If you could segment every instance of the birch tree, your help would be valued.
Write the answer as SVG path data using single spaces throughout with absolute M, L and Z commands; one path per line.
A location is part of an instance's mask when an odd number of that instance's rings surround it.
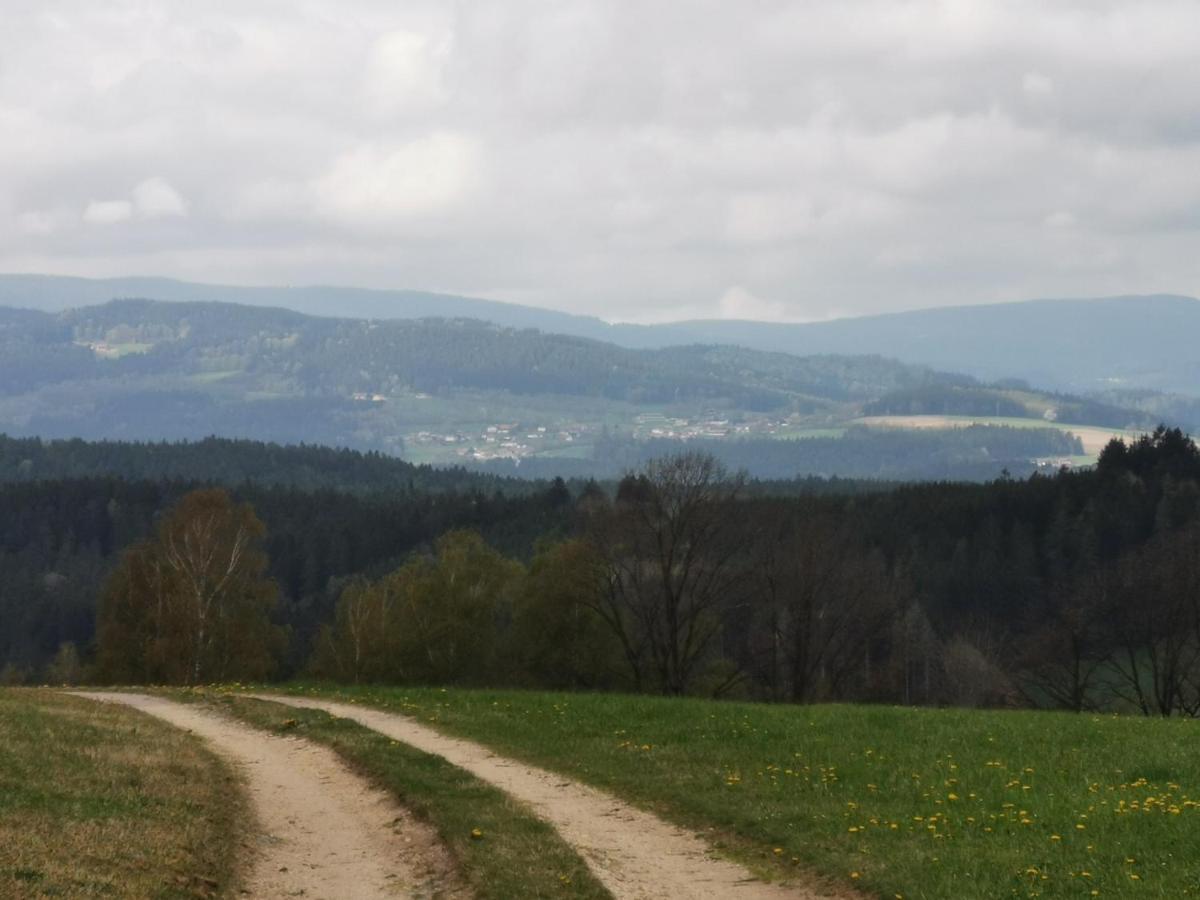
M 102 671 L 113 679 L 193 684 L 232 678 L 258 678 L 269 674 L 283 641 L 283 632 L 270 623 L 270 612 L 276 602 L 277 586 L 266 576 L 267 558 L 262 546 L 266 529 L 248 504 L 235 504 L 224 490 L 215 489 L 190 492 L 163 518 L 153 539 L 127 550 L 105 589 L 100 609 L 99 651 Z

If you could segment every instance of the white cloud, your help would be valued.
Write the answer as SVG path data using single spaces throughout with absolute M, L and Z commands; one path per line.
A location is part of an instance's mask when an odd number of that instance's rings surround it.
M 133 215 L 133 206 L 128 200 L 110 200 L 108 201 L 92 201 L 88 204 L 83 213 L 83 220 L 90 224 L 107 226 L 128 221 Z
M 739 243 L 767 243 L 794 240 L 812 232 L 817 226 L 817 220 L 808 198 L 784 191 L 772 192 L 741 192 L 730 196 L 727 234 L 730 239 Z
M 25 235 L 41 237 L 48 236 L 55 232 L 59 224 L 58 217 L 46 211 L 32 211 L 23 213 L 17 216 L 17 230 Z
M 741 286 L 733 286 L 724 292 L 718 302 L 719 318 L 734 320 L 751 320 L 780 321 L 789 319 L 788 306 L 781 302 L 765 300 L 755 295 Z
M 436 37 L 401 29 L 386 33 L 375 40 L 368 54 L 364 79 L 364 93 L 370 110 L 377 115 L 386 116 L 425 110 L 443 104 L 450 95 L 444 77 L 444 70 L 451 53 L 450 37 L 446 36 Z
M 471 138 L 458 134 L 439 132 L 426 137 L 395 145 L 365 144 L 339 156 L 327 172 L 312 184 L 313 197 L 317 214 L 348 225 L 375 226 L 439 215 L 450 211 L 466 200 L 481 178 L 481 156 Z
M 161 177 L 153 177 L 139 183 L 132 191 L 133 204 L 140 217 L 151 219 L 166 217 L 183 217 L 188 215 L 188 204 L 169 182 Z
M 1054 83 L 1051 78 L 1038 72 L 1027 72 L 1022 79 L 1022 87 L 1025 93 L 1034 96 L 1045 96 L 1054 93 Z
M 786 319 L 1033 296 L 1159 290 L 1200 293 L 1200 130 L 1200 6 L 1192 0 L 870 0 L 734 5 L 713 0 L 500 0 L 479 4 L 313 0 L 298 4 L 54 0 L 53 4 L 9 4 L 0 36 L 0 268 L 143 273 L 282 283 L 340 282 L 478 293 L 620 318 L 657 319 L 676 314 L 754 314 Z

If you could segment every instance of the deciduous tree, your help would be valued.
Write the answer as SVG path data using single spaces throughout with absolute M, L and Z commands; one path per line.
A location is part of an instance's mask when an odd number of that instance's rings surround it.
M 230 678 L 258 678 L 269 674 L 282 647 L 283 632 L 269 620 L 278 593 L 274 582 L 266 577 L 267 558 L 262 546 L 266 530 L 248 504 L 235 504 L 224 490 L 215 489 L 190 492 L 162 519 L 154 538 L 128 549 L 105 586 L 100 604 L 98 641 L 101 673 L 112 680 L 151 681 L 191 684 Z

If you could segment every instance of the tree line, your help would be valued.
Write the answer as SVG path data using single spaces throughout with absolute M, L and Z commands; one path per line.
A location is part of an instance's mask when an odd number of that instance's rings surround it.
M 981 484 L 912 484 L 888 490 L 783 495 L 752 483 L 702 452 L 653 460 L 611 487 L 551 485 L 531 497 L 441 497 L 382 501 L 276 490 L 147 492 L 143 527 L 129 521 L 91 554 L 66 554 L 104 583 L 97 638 L 80 635 L 75 654 L 102 678 L 181 681 L 306 673 L 357 682 L 499 684 L 751 697 L 797 702 L 826 700 L 1048 706 L 1082 710 L 1119 708 L 1164 715 L 1200 715 L 1200 450 L 1181 432 L 1164 428 L 1129 444 L 1110 443 L 1096 469 Z M 190 586 L 175 548 L 197 510 L 221 510 L 231 523 L 205 533 L 248 535 L 246 590 L 226 615 L 199 614 L 206 591 Z M 85 536 L 122 506 L 78 504 L 58 522 L 32 512 L 47 486 L 24 485 L 23 523 L 50 536 L 65 521 Z M 222 636 L 254 635 L 253 651 L 219 647 Z M 0 535 L 7 547 L 20 527 L 7 514 Z M 52 665 L 70 669 L 71 652 Z

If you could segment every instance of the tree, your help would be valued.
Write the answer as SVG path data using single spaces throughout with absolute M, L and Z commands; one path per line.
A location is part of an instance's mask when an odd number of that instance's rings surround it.
M 1193 528 L 1173 534 L 1161 535 L 1145 547 L 1121 560 L 1116 588 L 1108 614 L 1116 641 L 1113 666 L 1117 677 L 1114 692 L 1146 714 L 1200 716 L 1200 529 Z
M 884 635 L 896 614 L 893 587 L 880 560 L 856 547 L 844 527 L 829 518 L 770 516 L 753 539 L 755 554 L 754 578 L 766 632 L 762 651 L 768 657 L 767 676 L 777 695 L 798 702 L 842 698 L 852 678 L 860 674 L 864 687 L 870 679 L 872 641 Z
M 640 474 L 627 476 L 620 484 L 615 504 L 599 508 L 593 516 L 589 537 L 604 566 L 605 586 L 594 608 L 621 644 L 636 687 L 644 687 L 651 676 L 657 688 L 668 694 L 684 694 L 691 688 L 712 656 L 721 627 L 721 613 L 734 602 L 746 570 L 736 506 L 744 487 L 744 475 L 732 476 L 709 454 L 687 453 L 651 461 Z
M 319 675 L 353 683 L 382 681 L 387 679 L 396 664 L 397 639 L 393 625 L 396 614 L 394 592 L 389 590 L 388 581 L 372 582 L 358 577 L 345 587 L 338 596 L 333 623 L 322 626 L 317 639 L 312 662 L 312 670 Z
M 594 688 L 612 686 L 622 657 L 616 639 L 597 612 L 605 587 L 605 570 L 593 547 L 582 540 L 570 540 L 541 547 L 531 564 L 529 574 L 516 598 L 511 631 L 508 640 L 508 666 L 517 683 L 559 688 Z
M 1052 592 L 1044 610 L 1039 610 L 1026 635 L 1018 644 L 1018 683 L 1026 697 L 1037 706 L 1048 705 L 1077 712 L 1102 708 L 1110 698 L 1107 683 L 1112 672 L 1112 656 L 1115 642 L 1112 630 L 1113 593 L 1116 587 L 1116 574 L 1111 566 L 1096 566 L 1086 571 L 1070 584 Z
M 76 646 L 73 642 L 65 642 L 60 645 L 54 658 L 46 668 L 45 677 L 47 683 L 59 685 L 77 685 L 83 680 L 83 667 Z
M 450 531 L 436 541 L 434 556 L 418 556 L 374 582 L 355 581 L 341 591 L 334 624 L 320 631 L 313 668 L 319 673 L 344 680 L 442 684 L 458 682 L 481 682 L 497 674 L 500 667 L 500 632 L 511 616 L 513 594 L 519 589 L 523 568 L 490 548 L 476 531 Z
M 269 620 L 278 593 L 275 583 L 266 577 L 265 528 L 248 504 L 235 505 L 225 490 L 213 489 L 190 492 L 164 517 L 154 538 L 128 549 L 104 588 L 99 613 L 98 645 L 101 674 L 113 680 L 148 681 L 190 684 L 233 678 L 262 678 L 270 673 L 284 642 L 284 633 Z

